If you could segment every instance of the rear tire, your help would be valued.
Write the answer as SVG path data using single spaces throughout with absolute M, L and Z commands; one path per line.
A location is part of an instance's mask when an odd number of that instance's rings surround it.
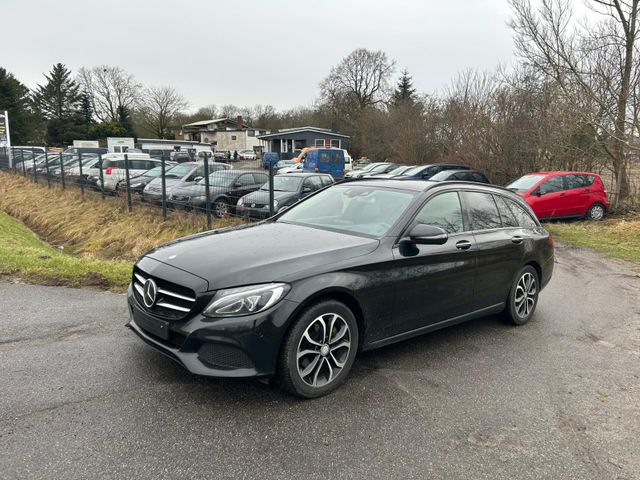
M 340 386 L 346 378 L 354 362 L 357 353 L 359 337 L 357 323 L 351 310 L 343 303 L 333 300 L 326 300 L 313 305 L 305 310 L 292 325 L 283 342 L 278 361 L 278 380 L 281 387 L 291 394 L 304 398 L 317 398 L 328 394 Z
M 223 199 L 218 199 L 214 201 L 213 206 L 213 211 L 215 216 L 219 218 L 221 218 L 227 216 L 229 212 L 229 204 Z
M 587 219 L 594 221 L 599 221 L 603 219 L 605 215 L 606 210 L 603 204 L 599 203 L 595 203 L 588 208 L 587 215 Z
M 524 325 L 530 320 L 534 313 L 537 305 L 540 288 L 539 280 L 537 271 L 530 264 L 519 271 L 512 285 L 507 301 L 507 305 L 504 314 L 507 321 L 515 325 Z

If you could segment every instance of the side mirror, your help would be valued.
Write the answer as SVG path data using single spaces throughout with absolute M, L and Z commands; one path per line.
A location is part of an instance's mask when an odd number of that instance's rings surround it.
M 540 189 L 539 187 L 538 189 L 534 190 L 533 195 L 538 196 L 538 197 L 543 195 L 543 194 Z
M 311 193 L 312 191 L 311 187 L 303 187 L 302 193 L 305 194 Z
M 448 233 L 442 228 L 430 225 L 418 224 L 410 231 L 409 235 L 410 239 L 413 244 L 438 245 L 441 245 L 447 242 L 448 238 Z
M 202 176 L 197 176 L 192 180 L 196 183 L 197 183 L 204 179 L 204 177 Z

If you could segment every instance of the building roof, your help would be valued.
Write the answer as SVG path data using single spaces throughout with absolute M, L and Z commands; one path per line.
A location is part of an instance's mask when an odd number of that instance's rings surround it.
M 331 131 L 332 130 L 324 128 L 309 126 L 303 127 L 297 127 L 285 129 L 282 129 L 275 133 L 268 134 L 262 135 L 258 135 L 257 138 L 262 139 L 270 139 L 292 134 L 295 134 L 305 132 L 309 132 L 318 133 L 335 137 L 350 138 L 348 135 L 346 135 Z
M 212 119 L 193 122 L 192 123 L 181 125 L 184 127 L 190 127 L 205 126 L 214 123 L 232 122 L 234 120 L 232 120 L 227 117 L 224 118 Z

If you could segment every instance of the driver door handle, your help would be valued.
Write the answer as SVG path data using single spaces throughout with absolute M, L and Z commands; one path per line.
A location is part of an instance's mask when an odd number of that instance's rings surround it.
M 515 244 L 522 244 L 523 242 L 523 238 L 519 236 L 515 236 L 510 240 Z
M 456 248 L 459 250 L 468 250 L 472 245 L 470 241 L 466 240 L 461 240 L 456 243 Z

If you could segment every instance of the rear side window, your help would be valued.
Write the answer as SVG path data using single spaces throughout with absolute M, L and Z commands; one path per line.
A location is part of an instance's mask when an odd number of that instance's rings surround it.
M 245 186 L 252 185 L 256 183 L 252 174 L 242 174 L 237 181 L 241 186 Z
M 494 198 L 500 214 L 503 226 L 506 227 L 520 227 L 518 220 L 504 198 L 500 196 L 495 195 Z
M 479 182 L 482 183 L 489 183 L 489 182 L 486 176 L 483 174 L 479 172 L 472 172 L 471 174 L 473 181 Z
M 414 221 L 413 226 L 420 224 L 433 225 L 441 228 L 450 233 L 458 233 L 464 231 L 462 212 L 460 201 L 457 192 L 446 192 L 429 199 L 419 212 Z
M 256 184 L 260 184 L 261 185 L 267 182 L 268 182 L 268 175 L 267 175 L 263 173 L 253 173 L 253 175 Z
M 487 193 L 475 192 L 464 192 L 465 197 L 468 208 L 473 230 L 482 230 L 493 229 L 502 227 L 500 216 L 492 195 Z
M 566 187 L 568 189 L 586 188 L 592 185 L 595 179 L 594 175 L 576 174 L 568 174 L 570 175 L 565 175 Z
M 326 186 L 332 184 L 333 182 L 330 176 L 322 176 L 321 179 L 323 186 Z
M 536 228 L 537 226 L 536 222 L 534 221 L 529 213 L 514 201 L 510 199 L 504 198 L 505 203 L 508 205 L 516 218 L 519 226 L 523 228 Z
M 304 180 L 303 188 L 309 188 L 312 192 L 322 188 L 322 183 L 319 176 L 313 176 L 309 177 Z

